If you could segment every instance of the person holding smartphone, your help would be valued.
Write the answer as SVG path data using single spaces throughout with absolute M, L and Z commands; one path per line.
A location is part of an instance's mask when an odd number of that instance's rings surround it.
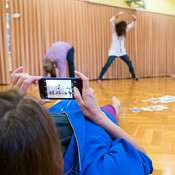
M 64 100 L 51 107 L 48 111 L 54 120 L 62 147 L 62 151 L 64 156 L 64 174 L 84 174 L 88 175 L 95 174 L 95 175 L 106 174 L 133 175 L 137 174 L 142 175 L 147 175 L 153 172 L 152 162 L 146 154 L 145 149 L 123 130 L 119 127 L 117 122 L 111 114 L 99 107 L 93 90 L 89 86 L 89 81 L 86 76 L 79 72 L 74 72 L 78 77 L 82 79 L 83 85 L 82 96 L 77 88 L 75 88 L 75 100 Z M 31 83 L 38 81 L 42 77 L 31 76 L 27 74 L 21 73 L 22 67 L 13 72 L 11 78 L 11 87 L 18 89 L 25 95 Z M 22 102 L 24 101 L 19 101 L 15 109 L 11 110 L 8 107 L 9 102 L 5 104 L 8 105 L 0 110 L 0 116 L 4 116 L 3 122 L 4 127 L 1 133 L 1 138 L 3 136 L 3 132 L 5 133 L 17 134 L 20 132 L 10 133 L 10 129 L 6 124 L 10 119 L 12 123 L 11 117 L 20 115 L 19 109 L 24 108 L 27 113 L 29 106 Z M 29 158 L 31 149 L 27 144 L 23 144 L 23 139 L 14 139 L 14 142 L 17 142 L 19 146 L 19 150 L 15 157 L 11 155 L 14 159 L 22 158 L 23 152 L 22 150 L 28 150 L 28 156 Z M 18 174 L 22 174 L 20 170 L 22 163 L 19 166 L 18 161 L 11 162 L 9 161 L 6 165 L 8 166 L 15 162 L 16 164 L 14 171 L 19 171 Z M 35 139 L 34 143 L 45 138 L 42 138 L 37 140 L 29 135 L 33 133 L 29 124 L 26 130 L 30 130 L 28 138 L 29 140 Z M 8 145 L 13 151 L 11 152 L 15 155 L 17 149 L 12 145 Z M 45 127 L 36 133 L 45 133 L 45 129 L 50 126 Z M 25 168 L 27 173 L 27 169 L 31 169 L 29 162 Z M 44 144 L 42 145 L 38 145 L 38 151 L 45 146 Z M 25 112 L 19 120 L 25 120 Z M 5 162 L 3 156 L 0 160 L 0 164 Z M 17 122 L 16 124 L 21 126 L 23 122 Z M 38 111 L 34 102 L 33 106 L 38 113 Z M 0 96 L 0 101 L 4 96 L 4 94 Z M 8 140 L 9 136 L 3 139 Z M 24 164 L 29 160 L 25 159 Z M 4 146 L 2 150 L 7 150 Z M 38 174 L 40 174 L 39 169 L 37 170 Z M 3 109 L 7 110 L 5 114 Z M 37 146 L 35 143 L 32 147 Z M 28 99 L 27 95 L 24 99 Z M 39 114 L 42 115 L 43 111 Z M 1 141 L 0 144 L 4 144 Z M 54 160 L 58 162 L 58 159 Z M 60 160 L 58 163 L 63 161 Z M 23 145 L 21 148 L 20 145 Z M 49 167 L 53 168 L 54 166 Z M 39 106 L 38 110 L 40 110 Z M 47 113 L 45 109 L 45 113 Z
M 116 20 L 119 16 L 124 14 L 124 12 L 120 11 L 122 12 L 118 12 L 115 16 L 113 16 L 110 20 L 112 27 L 112 40 L 111 47 L 109 51 L 109 56 L 107 62 L 103 68 L 98 79 L 98 83 L 101 83 L 103 76 L 107 70 L 111 65 L 115 59 L 116 58 L 120 58 L 128 65 L 130 73 L 131 73 L 133 80 L 139 80 L 135 75 L 133 66 L 131 61 L 126 52 L 126 50 L 124 44 L 124 40 L 126 36 L 126 32 L 130 31 L 129 30 L 135 26 L 136 18 L 136 16 L 134 15 L 132 15 L 133 19 L 132 24 L 131 22 L 128 26 L 127 23 L 125 21 L 121 21 L 117 23 L 116 24 Z
M 73 46 L 66 42 L 55 42 L 47 52 L 43 62 L 43 77 L 47 77 L 48 73 L 50 73 L 51 77 L 57 77 L 56 73 L 56 69 L 57 67 L 59 71 L 59 75 L 61 78 L 65 77 L 66 69 L 66 61 L 67 59 L 69 70 L 69 76 L 71 77 L 75 77 L 74 70 L 75 70 L 74 63 L 74 50 Z

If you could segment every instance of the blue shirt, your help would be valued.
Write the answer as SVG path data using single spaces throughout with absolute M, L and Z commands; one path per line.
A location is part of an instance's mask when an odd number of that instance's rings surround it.
M 62 111 L 66 114 L 74 132 L 70 143 L 67 151 L 64 157 L 64 173 L 68 173 L 70 175 L 79 175 L 83 174 L 90 175 L 111 175 L 115 174 L 120 175 L 147 175 L 153 172 L 152 160 L 145 154 L 137 150 L 128 142 L 122 138 L 113 141 L 109 134 L 100 126 L 85 118 L 80 109 L 76 101 L 74 100 L 70 102 L 65 100 L 57 104 L 50 108 L 50 112 L 56 113 L 60 113 Z M 118 125 L 114 118 L 111 115 L 104 111 L 111 120 Z

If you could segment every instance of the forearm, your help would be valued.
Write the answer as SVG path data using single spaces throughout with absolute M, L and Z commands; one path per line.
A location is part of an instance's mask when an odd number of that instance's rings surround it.
M 136 22 L 134 20 L 129 24 L 128 23 L 127 27 L 126 31 L 128 31 L 134 27 Z
M 118 17 L 123 14 L 125 13 L 123 12 L 119 12 L 114 16 L 110 19 L 110 21 L 114 32 L 115 28 L 115 22 Z
M 110 22 L 113 29 L 115 25 L 114 20 L 115 22 L 115 16 L 113 16 L 110 20 Z
M 98 105 L 95 95 L 94 90 L 89 87 L 89 82 L 88 78 L 81 73 L 76 71 L 75 70 L 75 74 L 82 79 L 83 83 L 83 86 L 82 95 L 81 95 L 79 90 L 75 87 L 74 88 L 74 95 L 83 114 L 89 119 L 95 123 L 99 125 L 107 131 L 110 136 L 114 139 L 117 139 L 122 138 L 129 142 L 130 143 L 138 150 L 144 153 L 145 153 L 145 151 L 141 145 L 139 144 L 130 136 L 123 130 L 114 123 L 107 117 L 105 113 L 101 111 L 99 106 Z
M 101 120 L 98 120 L 97 124 L 104 128 L 109 134 L 113 139 L 117 139 L 122 138 L 129 142 L 130 143 L 138 150 L 146 154 L 146 153 L 143 147 L 134 139 L 129 135 L 122 129 L 114 123 L 102 112 L 100 115 L 101 115 Z
M 117 13 L 116 15 L 111 18 L 110 21 L 111 23 L 115 24 L 115 21 L 118 17 Z
M 48 73 L 44 70 L 44 67 L 43 69 L 43 77 L 47 77 Z
M 121 15 L 116 14 L 115 17 L 115 19 L 119 17 Z

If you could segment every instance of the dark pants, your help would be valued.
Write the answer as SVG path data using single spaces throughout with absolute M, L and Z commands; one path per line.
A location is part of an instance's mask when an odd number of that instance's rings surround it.
M 120 57 L 127 65 L 128 65 L 130 73 L 131 73 L 132 77 L 133 78 L 137 77 L 135 75 L 133 66 L 131 61 L 127 54 Z M 103 76 L 114 60 L 115 60 L 116 56 L 109 56 L 107 62 L 103 68 L 98 79 L 101 80 Z
M 67 58 L 69 70 L 69 76 L 71 77 L 75 77 L 74 70 L 75 72 L 74 61 L 74 48 L 73 47 L 68 51 Z

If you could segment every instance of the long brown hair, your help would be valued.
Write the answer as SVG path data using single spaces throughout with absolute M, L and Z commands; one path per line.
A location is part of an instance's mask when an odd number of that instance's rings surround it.
M 124 21 L 122 21 L 116 24 L 115 25 L 116 32 L 118 36 L 126 36 L 127 23 Z
M 59 140 L 57 135 L 55 126 L 51 118 L 44 107 L 35 99 L 33 97 L 25 96 L 17 90 L 11 90 L 4 92 L 0 92 L 0 174 L 3 175 L 59 175 L 63 174 L 63 161 L 61 149 Z

